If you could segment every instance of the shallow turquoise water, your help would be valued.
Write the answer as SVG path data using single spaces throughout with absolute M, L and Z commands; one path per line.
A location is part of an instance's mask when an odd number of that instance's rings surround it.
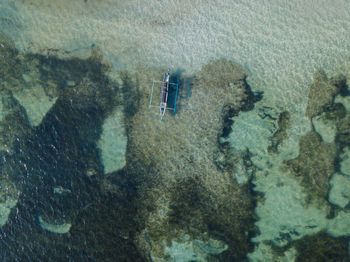
M 350 177 L 349 168 L 350 92 L 348 87 L 350 46 L 348 36 L 350 9 L 346 1 L 327 2 L 281 1 L 247 3 L 240 1 L 213 3 L 198 0 L 192 3 L 167 1 L 166 5 L 151 0 L 147 5 L 139 1 L 108 1 L 96 3 L 88 0 L 74 3 L 0 1 L 0 98 L 0 175 L 0 253 L 4 261 L 318 261 L 349 261 L 350 214 L 349 207 Z M 167 113 L 164 121 L 159 121 L 158 112 L 147 109 L 153 77 L 161 78 L 167 67 L 180 82 L 178 110 L 175 114 Z

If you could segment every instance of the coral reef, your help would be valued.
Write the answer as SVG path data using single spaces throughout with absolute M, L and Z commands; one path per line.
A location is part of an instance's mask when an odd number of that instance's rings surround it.
M 303 184 L 308 191 L 311 198 L 315 198 L 326 199 L 330 185 L 329 183 L 331 176 L 336 172 L 336 163 L 339 154 L 348 143 L 349 136 L 348 129 L 349 115 L 343 105 L 334 102 L 336 95 L 343 93 L 346 88 L 346 79 L 341 75 L 329 79 L 324 72 L 318 72 L 315 76 L 314 83 L 310 86 L 309 97 L 306 113 L 312 122 L 313 129 L 305 135 L 299 139 L 299 157 L 285 162 L 297 176 L 301 176 Z
M 105 192 L 104 188 L 102 152 L 105 146 L 96 147 L 104 131 L 104 121 L 109 129 L 122 128 L 123 112 L 118 111 L 118 119 L 109 125 L 107 120 L 114 117 L 116 106 L 123 107 L 121 96 L 117 85 L 107 76 L 110 67 L 103 62 L 97 48 L 92 49 L 91 57 L 81 58 L 60 59 L 52 55 L 29 54 L 21 56 L 2 41 L 0 47 L 1 54 L 7 56 L 5 61 L 0 62 L 1 69 L 0 90 L 1 95 L 0 108 L 1 180 L 0 209 L 1 231 L 5 239 L 0 243 L 3 256 L 13 259 L 19 258 L 25 261 L 90 261 L 127 261 L 130 257 L 135 261 L 144 261 L 132 241 L 136 230 L 141 230 L 134 219 L 138 210 L 142 210 L 133 199 L 136 195 L 130 178 L 120 181 L 124 174 L 116 172 L 120 188 L 118 193 Z M 126 149 L 118 149 L 121 157 Z M 17 212 L 9 212 L 16 205 Z M 16 250 L 18 246 L 24 247 Z
M 6 85 L 7 81 L 9 83 L 17 82 L 21 77 L 21 75 L 23 71 L 24 66 L 23 66 L 21 57 L 18 52 L 14 47 L 14 43 L 9 40 L 4 36 L 2 32 L 0 32 L 0 53 L 1 57 L 0 64 L 0 75 L 1 83 L 2 85 Z
M 292 120 L 290 111 L 279 113 L 274 109 L 262 106 L 252 111 L 262 94 L 252 92 L 246 80 L 246 72 L 241 66 L 224 59 L 211 61 L 193 76 L 176 75 L 181 81 L 177 114 L 167 113 L 163 122 L 156 111 L 146 109 L 153 75 L 162 76 L 162 69 L 138 67 L 134 75 L 127 71 L 120 72 L 120 88 L 107 76 L 111 67 L 103 61 L 99 49 L 93 46 L 91 56 L 85 59 L 74 58 L 64 59 L 49 55 L 29 54 L 21 57 L 8 41 L 0 39 L 0 52 L 6 59 L 0 62 L 0 95 L 0 128 L 1 162 L 0 219 L 4 240 L 0 246 L 4 256 L 10 257 L 14 251 L 24 260 L 63 261 L 72 260 L 119 261 L 244 261 L 255 243 L 257 252 L 247 258 L 257 259 L 256 254 L 271 253 L 271 262 L 281 259 L 303 261 L 311 258 L 320 261 L 330 258 L 347 258 L 345 242 L 347 238 L 334 238 L 349 234 L 348 160 L 350 125 L 345 78 L 341 76 L 329 78 L 322 72 L 317 75 L 311 88 L 306 114 L 312 124 L 312 130 L 299 139 L 299 149 L 289 147 L 293 139 L 288 133 Z M 320 200 L 324 203 L 327 198 L 334 206 L 332 219 L 326 217 L 330 209 L 328 205 L 315 207 L 305 200 Z M 261 234 L 252 239 L 258 226 Z M 56 253 L 49 253 L 52 246 L 58 247 Z M 254 193 L 261 200 L 256 207 Z M 19 245 L 23 248 L 15 251 L 10 247 Z M 18 213 L 9 213 L 16 204 Z M 285 163 L 288 169 L 281 169 L 279 163 Z M 35 242 L 28 241 L 28 231 Z M 251 191 L 252 180 L 256 191 Z
M 160 261 L 165 260 L 176 243 L 184 245 L 186 241 L 192 242 L 201 241 L 222 241 L 229 248 L 217 256 L 222 261 L 243 260 L 250 247 L 249 238 L 254 229 L 253 225 L 254 217 L 254 202 L 248 184 L 239 185 L 233 174 L 218 168 L 217 155 L 222 150 L 217 138 L 230 132 L 225 126 L 227 121 L 241 110 L 249 110 L 261 96 L 252 92 L 246 82 L 246 73 L 241 67 L 230 61 L 222 59 L 209 62 L 200 72 L 191 77 L 177 75 L 181 80 L 178 109 L 176 114 L 167 113 L 164 120 L 160 121 L 158 112 L 144 108 L 148 103 L 150 88 L 149 83 L 154 74 L 161 76 L 161 70 L 153 71 L 141 67 L 131 83 L 140 93 L 140 104 L 143 105 L 136 114 L 131 115 L 128 125 L 128 142 L 126 172 L 142 184 L 139 188 L 140 200 L 145 207 L 143 214 L 145 221 L 145 228 L 138 237 L 138 246 L 143 252 Z M 182 235 L 188 235 L 189 240 L 182 240 Z
M 0 132 L 0 150 L 6 151 L 8 153 L 14 153 L 14 146 L 16 142 L 19 138 L 22 138 L 31 133 L 31 128 L 29 123 L 28 118 L 24 109 L 13 96 L 11 91 L 6 89 L 0 90 L 1 100 L 1 109 Z
M 290 116 L 290 112 L 286 111 L 285 111 L 281 113 L 278 118 L 278 127 L 271 138 L 270 137 L 271 144 L 268 148 L 268 152 L 271 153 L 277 153 L 278 151 L 278 147 L 281 143 L 287 136 L 287 129 L 289 128 Z
M 17 171 L 16 167 L 10 167 L 11 163 L 8 163 L 10 157 L 16 150 L 16 145 L 19 141 L 23 141 L 27 135 L 32 132 L 25 110 L 14 97 L 13 92 L 18 84 L 21 73 L 23 70 L 23 66 L 21 58 L 11 42 L 3 38 L 3 35 L 0 33 L 0 104 L 0 154 L 1 158 L 0 165 L 0 222 L 0 226 L 4 226 L 6 224 L 12 208 L 16 205 L 21 192 L 20 187 L 13 182 L 13 178 Z
M 256 224 L 259 228 L 260 234 L 254 237 L 252 241 L 257 244 L 257 250 L 261 249 L 260 245 L 266 245 L 266 243 L 273 246 L 284 247 L 294 240 L 299 239 L 306 235 L 314 234 L 325 228 L 328 222 L 325 215 L 329 212 L 327 206 L 316 207 L 313 205 L 307 205 L 306 200 L 308 195 L 304 188 L 300 186 L 300 182 L 289 172 L 285 172 L 281 174 L 281 168 L 277 165 L 267 170 L 268 174 L 264 177 L 257 177 L 257 175 L 262 176 L 267 173 L 265 168 L 262 172 L 256 172 L 253 182 L 256 186 L 257 192 L 263 192 L 263 198 L 258 203 L 255 211 L 259 219 Z
M 347 246 L 348 238 L 336 238 L 342 236 L 348 236 L 349 232 L 347 229 L 349 226 L 348 220 L 349 214 L 346 208 L 350 199 L 348 192 L 350 181 L 347 175 L 342 171 L 342 167 L 348 165 L 343 163 L 346 158 L 346 154 L 349 144 L 349 126 L 350 113 L 346 108 L 344 104 L 336 102 L 346 101 L 347 91 L 346 79 L 340 75 L 329 79 L 324 73 L 319 73 L 315 78 L 310 90 L 307 114 L 312 122 L 312 131 L 299 139 L 299 157 L 285 162 L 297 176 L 301 176 L 302 184 L 307 191 L 309 198 L 327 206 L 324 200 L 328 199 L 329 203 L 339 206 L 332 209 L 333 215 L 329 216 L 328 223 L 325 230 L 330 236 L 322 232 L 315 235 L 305 237 L 299 240 L 295 241 L 293 245 L 297 248 L 299 254 L 296 261 L 349 261 L 349 256 Z M 336 95 L 344 97 L 344 99 L 336 99 Z
M 330 262 L 345 262 L 350 260 L 350 256 L 348 250 L 348 238 L 344 237 L 334 238 L 329 236 L 324 232 L 320 232 L 316 234 L 311 236 L 306 236 L 301 239 L 294 242 L 293 245 L 297 250 L 298 254 L 295 261 L 298 262 L 308 261 L 313 262 L 325 261 Z
M 310 87 L 309 92 L 309 98 L 307 107 L 306 114 L 310 119 L 322 113 L 325 109 L 333 104 L 335 96 L 338 94 L 346 83 L 345 77 L 341 75 L 335 77 L 329 80 L 327 76 L 323 71 L 319 71 L 319 72 L 315 74 L 313 83 Z
M 347 123 L 348 113 L 346 107 L 347 100 L 346 81 L 344 77 L 340 76 L 329 78 L 322 72 L 315 76 L 315 83 L 311 86 L 307 112 L 311 125 L 311 130 L 298 137 L 292 134 L 291 130 L 294 119 L 286 111 L 277 116 L 273 109 L 267 111 L 265 100 L 260 103 L 251 111 L 241 114 L 234 118 L 233 132 L 225 141 L 229 142 L 231 147 L 241 151 L 245 149 L 249 151 L 252 168 L 252 182 L 258 195 L 258 201 L 255 212 L 259 219 L 255 224 L 261 233 L 252 238 L 252 242 L 256 243 L 254 252 L 248 254 L 248 258 L 252 261 L 294 261 L 299 252 L 292 244 L 304 237 L 323 231 L 333 237 L 348 236 L 348 199 L 346 191 L 347 185 L 344 180 L 345 176 L 341 175 L 341 179 L 335 174 L 345 167 L 348 138 Z M 318 97 L 319 92 L 327 96 L 327 98 Z M 331 205 L 328 201 L 333 202 L 336 206 Z M 343 181 L 342 186 L 338 181 Z
M 335 171 L 335 159 L 337 155 L 337 147 L 335 143 L 325 143 L 315 131 L 311 131 L 304 136 L 300 138 L 299 147 L 299 157 L 285 162 L 291 168 L 296 175 L 301 176 L 304 185 L 311 194 L 317 197 L 325 199 L 327 195 L 329 186 L 329 180 Z
M 29 58 L 25 56 L 19 55 L 13 44 L 4 38 L 0 32 L 0 53 L 2 57 L 0 68 L 2 72 L 0 76 L 2 88 L 12 92 L 13 95 L 16 99 L 25 109 L 29 120 L 32 126 L 37 126 L 41 121 L 43 117 L 50 108 L 55 103 L 55 97 L 52 97 L 52 93 L 50 82 L 43 82 L 40 78 L 40 73 L 38 67 L 38 60 Z

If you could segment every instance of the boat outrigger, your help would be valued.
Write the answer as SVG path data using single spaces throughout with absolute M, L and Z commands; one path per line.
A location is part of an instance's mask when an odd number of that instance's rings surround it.
M 154 77 L 153 81 L 152 90 L 150 99 L 149 108 L 154 107 L 159 107 L 160 109 L 160 114 L 161 120 L 163 119 L 166 109 L 171 110 L 175 113 L 176 111 L 176 106 L 178 91 L 179 82 L 178 78 L 176 83 L 171 83 L 170 80 L 170 70 L 168 70 L 168 71 L 164 76 L 164 80 L 162 81 L 157 81 Z M 157 83 L 162 83 L 161 87 L 160 96 L 160 106 L 158 106 L 152 105 L 152 101 L 153 97 L 154 89 Z M 175 88 L 175 94 L 174 98 L 173 107 L 168 107 L 169 88 Z

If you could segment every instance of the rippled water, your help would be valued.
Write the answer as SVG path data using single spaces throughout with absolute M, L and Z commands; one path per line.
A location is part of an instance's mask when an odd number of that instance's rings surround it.
M 350 5 L 347 1 L 255 1 L 164 1 L 88 1 L 4 1 L 0 2 L 0 247 L 1 261 L 297 261 L 348 261 L 350 250 L 350 148 L 349 34 Z M 176 112 L 167 111 L 162 122 L 159 117 L 159 109 L 148 108 L 153 78 L 161 80 L 168 67 L 171 71 L 171 81 L 179 84 Z M 176 89 L 171 89 L 168 106 L 173 106 Z M 153 102 L 157 105 L 160 87 L 156 84 Z

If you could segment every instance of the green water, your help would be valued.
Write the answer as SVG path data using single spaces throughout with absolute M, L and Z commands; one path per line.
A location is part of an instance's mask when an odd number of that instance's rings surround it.
M 244 3 L 240 1 L 211 4 L 205 1 L 168 3 L 169 9 L 154 0 L 146 5 L 137 1 L 108 1 L 97 3 L 89 1 L 73 2 L 0 2 L 0 234 L 0 253 L 4 261 L 321 261 L 349 261 L 350 210 L 350 99 L 348 58 L 350 53 L 347 31 L 350 9 L 346 2 L 338 0 L 330 6 L 323 0 L 315 10 L 313 4 L 295 0 L 288 4 L 281 1 Z M 148 107 L 154 77 L 160 81 L 169 67 L 172 81 L 180 80 L 176 112 L 167 111 L 161 122 L 158 109 Z M 153 100 L 157 103 L 160 89 L 156 86 Z M 174 93 L 169 98 L 169 105 L 173 106 Z M 164 18 L 165 14 L 174 17 L 169 21 Z

